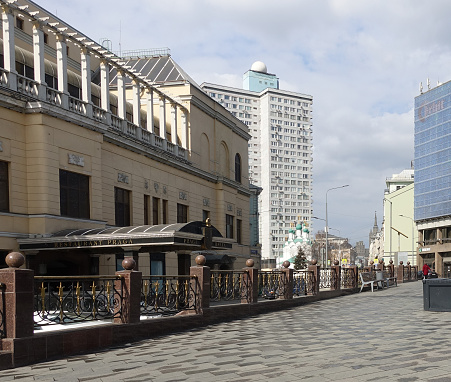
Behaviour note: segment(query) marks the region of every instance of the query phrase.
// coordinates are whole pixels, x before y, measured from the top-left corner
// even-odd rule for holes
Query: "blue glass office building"
[[[414,218],[417,223],[432,219],[451,217],[451,82],[447,82],[422,94],[415,98],[415,172],[414,195]]]

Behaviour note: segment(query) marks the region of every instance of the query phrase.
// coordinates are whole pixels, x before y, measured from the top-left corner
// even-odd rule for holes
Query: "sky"
[[[199,84],[206,82],[241,88],[243,75],[255,61],[264,61],[269,72],[279,77],[281,89],[313,95],[313,216],[326,219],[326,192],[330,233],[348,238],[351,243],[362,240],[368,248],[368,235],[373,226],[375,211],[381,228],[385,179],[410,167],[414,153],[413,142],[414,123],[413,112],[414,97],[418,95],[420,81],[426,90],[428,77],[432,86],[451,80],[451,24],[449,20],[451,4],[448,0],[281,0],[276,2],[268,0],[174,0],[170,1],[142,0],[119,1],[115,0],[36,0],[37,3],[95,41],[106,38],[112,41],[112,51],[139,50],[168,47],[174,60]],[[312,232],[324,229],[324,221],[313,220]],[[346,184],[350,187],[326,191]]]

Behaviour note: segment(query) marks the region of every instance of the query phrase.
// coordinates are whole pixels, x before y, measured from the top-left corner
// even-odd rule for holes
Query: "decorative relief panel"
[[[242,216],[242,209],[238,209],[237,207],[237,212],[236,210],[237,216]]]
[[[163,194],[165,194],[166,196],[167,192],[167,188],[164,184],[163,189]]]
[[[144,180],[144,187],[147,191],[149,188],[149,181],[148,180]]]
[[[203,198],[203,206],[210,206],[210,202],[209,198]]]
[[[187,196],[186,192],[182,191],[179,191],[179,199],[187,201],[186,200],[188,199]]]
[[[86,166],[85,165],[83,156],[75,155],[77,154],[68,153],[68,163],[71,164],[82,167]]]
[[[159,184],[156,182],[154,182],[154,189],[157,194],[159,189]]]
[[[121,183],[129,184],[129,176],[125,174],[121,173],[118,173],[117,181]]]
[[[1,142],[0,140],[0,152],[3,152],[2,140]]]
[[[227,204],[227,211],[233,211],[233,205],[231,204]]]

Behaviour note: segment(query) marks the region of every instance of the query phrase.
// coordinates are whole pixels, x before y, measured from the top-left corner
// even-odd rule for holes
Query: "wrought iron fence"
[[[323,268],[321,269],[320,270],[320,283],[319,288],[322,289],[330,289],[332,284],[332,270],[329,268]]]
[[[0,339],[6,337],[5,328],[5,304],[6,306],[4,292],[5,288],[5,284],[0,283]]]
[[[40,326],[54,324],[63,324],[96,320],[111,319],[122,316],[123,282],[121,276],[71,276],[63,277],[35,276],[34,301],[34,316],[35,326]]]
[[[142,277],[141,296],[141,315],[146,316],[163,316],[174,315],[184,310],[195,310],[197,305],[197,300],[198,288],[197,277],[188,275],[183,275],[171,276],[167,275],[161,276],[152,276]]]
[[[401,265],[403,268],[403,279],[404,281],[408,281],[409,279],[410,274],[409,273],[409,268],[406,266]]]
[[[310,294],[314,294],[315,289],[314,286],[314,272],[306,270],[295,270],[293,273],[293,294],[298,296]]]
[[[413,281],[418,279],[418,267],[416,266],[411,266],[410,273],[411,271],[410,276],[410,280],[412,280]]]
[[[357,286],[357,282],[356,277],[355,268],[342,268],[341,271],[341,288],[345,289],[352,288],[356,288]]]
[[[249,293],[249,275],[247,271],[219,271],[215,270],[211,271],[210,294],[210,301],[219,301],[224,300],[228,301],[235,300],[244,300],[248,301]]]
[[[258,292],[260,297],[267,299],[276,299],[285,294],[284,293],[287,288],[287,278],[285,273],[281,271],[260,271],[258,275],[258,286],[259,284]]]

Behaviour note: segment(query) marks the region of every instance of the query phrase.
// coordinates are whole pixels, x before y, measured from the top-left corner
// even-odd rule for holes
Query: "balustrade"
[[[38,83],[35,81],[23,76],[19,75],[17,75],[17,91],[30,97],[38,98]]]
[[[126,126],[126,134],[131,136],[136,137],[137,135],[137,130],[138,126],[137,126],[132,123],[127,121]]]
[[[98,107],[93,105],[93,119],[100,122],[106,123],[107,118],[106,115],[106,111]]]
[[[87,276],[61,277],[35,276],[34,301],[34,318],[35,326],[41,326],[53,324],[63,324],[105,319],[111,319],[120,317],[122,312],[121,307],[123,296],[122,283],[118,283],[121,287],[117,289],[115,281],[122,279],[120,277],[108,276]]]
[[[191,281],[195,281],[195,277],[189,276],[148,276],[142,278],[141,295],[141,302],[140,304],[142,316],[164,316],[176,314],[183,310],[195,310],[198,292],[197,283]]]
[[[81,115],[86,115],[86,103],[77,98],[70,96],[69,97],[69,110]]]
[[[211,271],[210,292],[210,301],[214,301],[227,300],[225,301],[248,299],[248,287],[247,282],[248,278],[243,277],[246,271]]]

